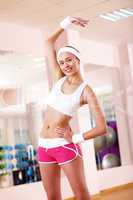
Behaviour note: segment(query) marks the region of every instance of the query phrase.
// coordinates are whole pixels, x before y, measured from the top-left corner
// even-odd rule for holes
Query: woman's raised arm
[[[47,59],[48,65],[50,68],[51,73],[52,77],[51,76],[52,80],[56,81],[62,77],[64,76],[61,70],[56,58],[55,43],[56,41],[64,30],[65,30],[72,24],[74,24],[78,26],[84,27],[88,24],[89,20],[85,20],[81,18],[77,17],[70,17],[68,16],[60,23],[60,27],[53,33],[49,36],[47,38],[45,41],[44,46],[45,44],[45,55]]]
[[[51,35],[44,41],[45,55],[48,63],[48,67],[50,67],[51,77],[54,82],[55,82],[63,76],[63,74],[58,63],[56,58],[55,43],[58,38],[60,35],[64,30],[65,29],[60,28]]]

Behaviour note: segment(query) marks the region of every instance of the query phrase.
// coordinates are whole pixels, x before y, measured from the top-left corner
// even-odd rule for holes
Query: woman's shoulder
[[[85,92],[88,93],[94,93],[94,88],[93,90],[92,86],[90,86],[86,81],[85,88]]]
[[[91,96],[90,97],[95,95],[94,89],[93,89],[91,85],[88,85],[90,84],[86,81],[84,81],[84,85],[83,96],[85,97],[89,96],[87,97]]]
[[[82,101],[81,105],[88,104],[88,102],[92,101],[92,100],[96,99],[96,97],[95,93],[90,85],[86,82],[81,96],[81,103]]]

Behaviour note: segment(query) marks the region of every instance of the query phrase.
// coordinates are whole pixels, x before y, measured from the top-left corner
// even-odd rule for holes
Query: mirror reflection
[[[0,188],[9,187],[9,186],[40,181],[40,173],[36,156],[36,149],[37,143],[38,131],[41,126],[42,119],[45,107],[45,96],[48,90],[47,84],[47,80],[45,76],[45,65],[44,58],[39,59],[39,56],[33,56],[28,54],[14,53],[11,52],[0,56],[0,67],[1,71],[0,76]],[[41,90],[42,86],[46,89]],[[7,80],[4,78],[7,77]],[[38,120],[36,123],[36,119]]]
[[[120,152],[119,147],[118,134],[117,123],[115,114],[115,110],[114,105],[110,105],[112,104],[110,100],[110,98],[112,94],[112,91],[111,93],[100,95],[99,98],[102,104],[105,115],[107,126],[107,134],[105,135],[100,136],[94,139],[94,143],[96,160],[97,168],[98,170],[103,169],[105,169],[120,166],[121,164]]]
[[[121,166],[121,158],[119,144],[117,122],[116,112],[117,106],[115,102],[115,97],[116,99],[118,94],[119,96],[119,91],[117,91],[117,96],[115,93],[114,88],[113,77],[113,73],[115,73],[117,77],[117,72],[114,72],[115,70],[111,68],[107,68],[106,66],[101,66],[89,65],[85,67],[86,73],[86,78],[91,86],[91,84],[94,89],[105,116],[107,129],[107,134],[94,138],[94,145],[95,155],[97,170],[101,170],[116,167]],[[91,127],[95,127],[95,123],[91,114],[90,112],[90,115]]]

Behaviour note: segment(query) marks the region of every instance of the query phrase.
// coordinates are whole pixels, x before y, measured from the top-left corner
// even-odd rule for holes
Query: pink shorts
[[[82,157],[82,153],[79,145],[77,144],[69,143],[71,144],[68,144],[56,147],[50,148],[40,147],[39,145],[37,154],[38,160],[38,162],[41,163],[48,164],[57,163],[58,165],[65,164],[73,160],[78,156]]]

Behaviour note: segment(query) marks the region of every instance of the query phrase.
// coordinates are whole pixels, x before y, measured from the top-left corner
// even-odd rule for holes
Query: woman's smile
[[[72,68],[73,67],[68,67],[64,69],[64,72],[71,72]]]

